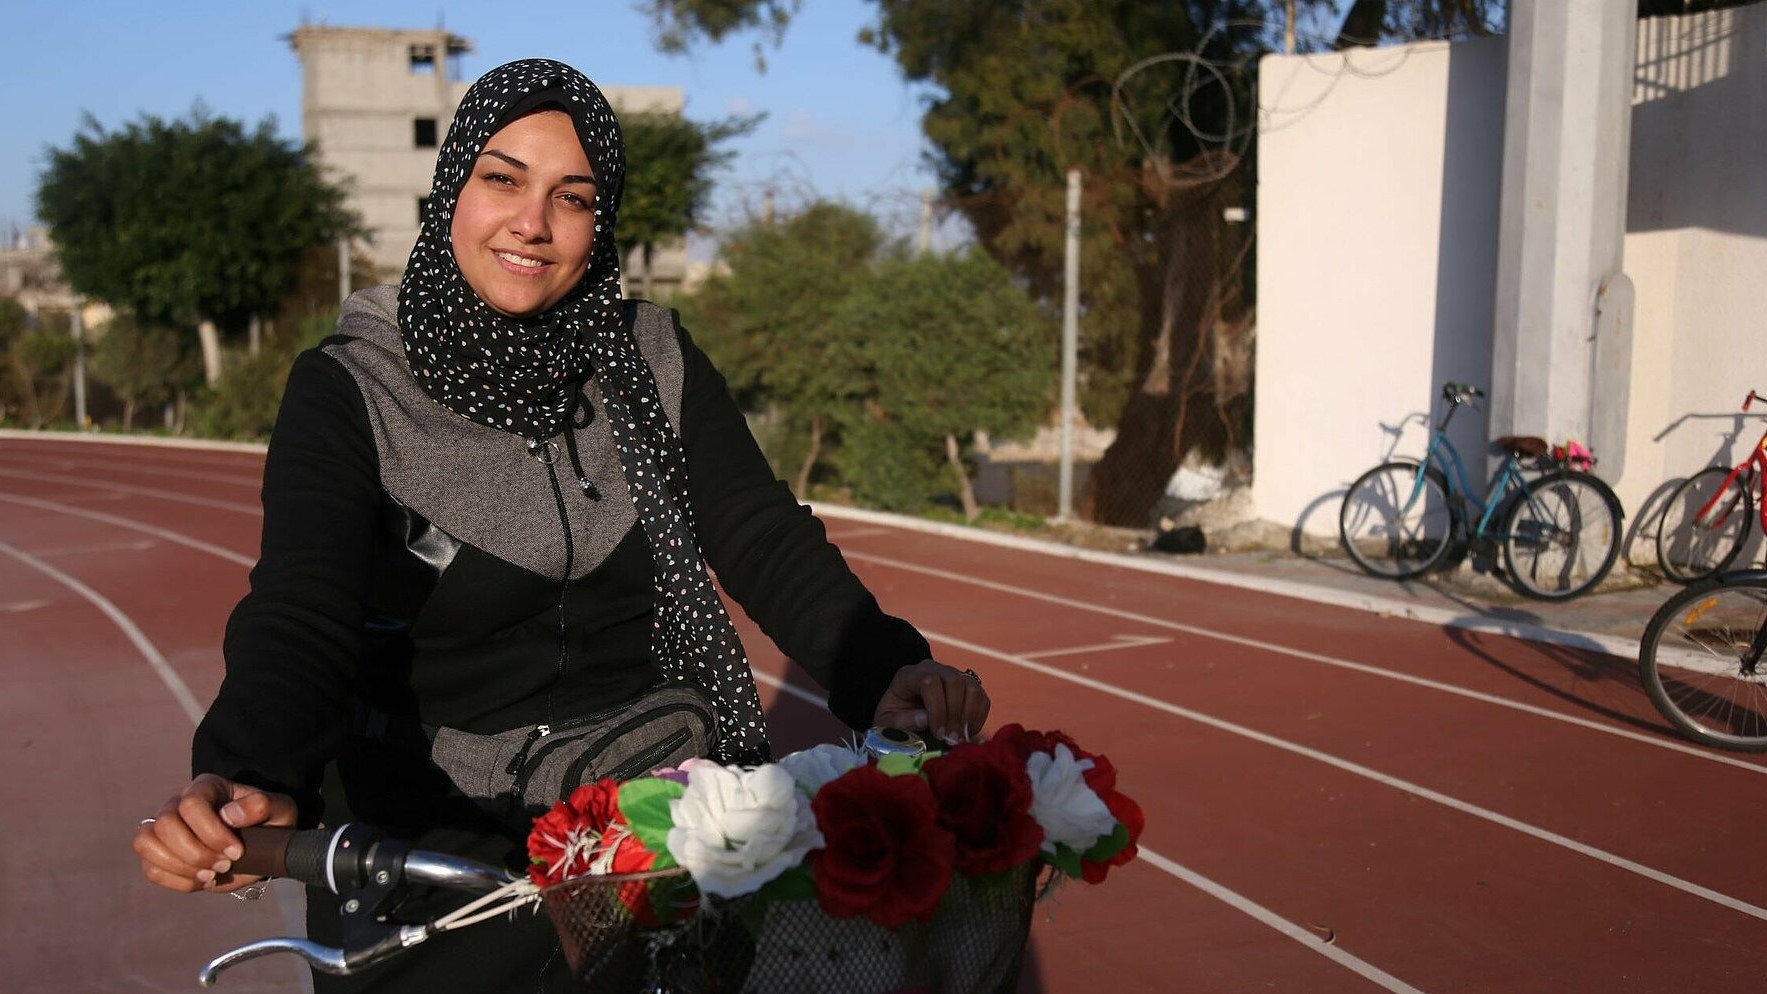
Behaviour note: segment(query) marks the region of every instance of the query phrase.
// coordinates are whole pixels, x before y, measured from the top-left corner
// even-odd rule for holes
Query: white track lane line
[[[91,519],[122,528],[133,530],[223,558],[249,569],[256,564],[254,559],[224,548],[185,535],[110,514],[0,491],[0,500],[51,512]]]
[[[211,472],[189,466],[176,466],[161,460],[130,459],[126,456],[121,458],[107,458],[106,468],[151,476],[222,484],[245,489],[254,496],[262,486],[263,478],[261,469],[255,474],[227,474]],[[63,457],[52,461],[34,461],[28,464],[30,471],[73,473],[79,472],[84,464]],[[24,472],[25,463],[19,462],[12,465]]]
[[[1668,739],[1624,729],[1477,691],[1356,662],[1096,604],[867,553],[843,550],[844,558],[927,575],[1162,628],[1200,636],[1402,682],[1573,725],[1759,774],[1767,774],[1767,767]],[[15,476],[146,495],[166,500],[261,514],[259,506],[208,501],[175,493],[72,478],[48,478],[22,472],[0,469],[0,476]]]
[[[1759,774],[1767,774],[1767,767],[1664,738],[1617,727],[1445,683],[1334,657],[1060,596],[868,553],[842,550],[845,558],[935,577],[1100,614],[1346,669],[1377,677],[1394,680],[1573,725]],[[261,508],[255,505],[225,504],[164,491],[153,491],[75,478],[54,478],[47,481],[142,494],[170,501],[212,506],[261,515]],[[0,469],[0,476],[39,478],[32,474]]]
[[[871,554],[842,550],[846,559],[917,573],[1147,625],[1185,633],[1405,683],[1565,723],[1766,776],[1767,767],[1677,741],[1617,727],[1474,690],[1335,657],[1070,598],[1055,595],[963,574]]]
[[[1332,944],[1322,942],[1318,934],[1287,920],[1271,910],[1216,882],[1143,846],[1139,846],[1137,857],[1290,938],[1305,948],[1326,958],[1395,994],[1425,994],[1417,988]]]
[[[193,723],[200,722],[204,711],[187,685],[165,660],[158,650],[125,613],[109,600],[76,579],[35,557],[0,540],[0,551],[56,580],[90,602],[109,618],[136,647]]]
[[[816,706],[823,708],[828,707],[826,698],[799,687],[771,674],[751,668],[752,674],[757,681],[768,685],[784,693]]]
[[[1137,857],[1291,939],[1395,994],[1425,994],[1418,989],[1336,946],[1322,943],[1317,934],[1291,922],[1247,897],[1141,845]],[[804,690],[770,674],[756,670],[753,674],[757,680],[814,705],[826,707],[826,699]]]
[[[1170,643],[1170,638],[1126,635],[1114,635],[1113,642],[1021,653],[1026,658],[1046,658],[1056,656],[1100,652]]]
[[[23,479],[75,487],[104,490],[254,515],[261,514],[261,506],[255,502],[250,504],[206,499],[171,491],[129,485],[77,476],[62,476],[9,469],[0,469],[0,477]]]
[[[115,605],[82,584],[0,541],[0,549],[40,569],[79,592],[96,605],[124,631],[170,691],[194,726],[200,723],[206,709],[197,702],[192,692],[143,633]],[[136,530],[228,560],[249,569],[255,561],[230,550],[177,533],[106,514],[16,495],[0,493],[0,499],[48,511],[93,519],[119,527]],[[290,935],[304,931],[305,911],[305,890],[292,884],[273,882],[269,889]],[[299,969],[296,978],[299,991],[311,993],[313,987],[308,970]]]
[[[1316,749],[1285,740],[1251,728],[1015,655],[922,629],[922,634],[931,640],[1059,680],[1063,680],[1295,754],[1552,844],[1730,909],[1767,922],[1767,909],[1713,890],[1528,823]]]
[[[1281,748],[1351,772],[1577,852],[1766,921],[1767,910],[1606,852],[1514,819],[1303,746],[1281,740],[1244,727],[1035,662],[1031,660],[928,632],[928,637],[1043,674],[1082,685]],[[1098,605],[1091,604],[943,570],[862,553],[846,552],[847,557],[938,577],[1152,625],[1314,661],[1434,689],[1641,741],[1647,744],[1675,749],[1701,758],[1728,761],[1729,757],[1713,756],[1696,749],[1658,741],[1653,738],[1466,689],[1335,658]],[[818,705],[825,705],[824,699],[769,675],[756,672],[757,678],[791,695]],[[1161,868],[1183,879],[1180,865],[1160,857]],[[1308,938],[1313,946],[1327,950],[1311,934],[1301,930],[1295,934]],[[1729,761],[1754,773],[1767,770],[1751,764]],[[174,494],[155,494],[169,499],[208,503]],[[182,683],[161,658],[159,664],[172,679]],[[22,558],[24,554],[0,543],[0,548]],[[1401,986],[1389,989],[1397,991],[1416,990],[1395,980]],[[112,618],[127,626],[127,619],[118,612]],[[193,721],[200,720],[200,708],[193,710]],[[0,475],[23,475],[1,470]],[[1386,977],[1372,966],[1366,967],[1372,971]],[[1201,882],[1207,879],[1191,873]],[[115,484],[101,484],[108,487],[120,487]],[[188,710],[194,708],[194,697]],[[78,583],[68,578],[63,582]]]

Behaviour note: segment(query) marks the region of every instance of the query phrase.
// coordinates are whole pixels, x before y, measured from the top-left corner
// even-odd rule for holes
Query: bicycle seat
[[[1545,439],[1535,436],[1503,436],[1494,440],[1493,444],[1506,453],[1522,458],[1532,458],[1539,457],[1547,453],[1550,447]]]

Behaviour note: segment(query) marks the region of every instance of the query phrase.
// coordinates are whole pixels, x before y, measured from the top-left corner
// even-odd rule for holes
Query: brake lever
[[[425,941],[431,934],[431,927],[423,925],[404,925],[391,930],[379,941],[363,949],[347,951],[318,944],[307,939],[284,937],[255,941],[225,953],[206,964],[199,973],[198,980],[203,988],[212,988],[221,972],[244,961],[278,953],[292,953],[298,955],[317,971],[336,976],[348,976],[374,965],[387,957]]]
[[[345,948],[333,948],[290,936],[252,942],[215,958],[199,972],[201,986],[211,987],[220,972],[244,960],[286,951],[299,955],[317,971],[340,976],[350,975],[429,938],[432,927],[381,921],[382,910],[390,906],[404,877],[409,848],[365,826],[346,824],[330,832],[281,834],[283,849],[248,835],[247,852],[262,850],[254,859],[273,854],[273,861],[249,867],[256,872],[277,873],[286,871],[298,881],[339,891],[340,937]]]

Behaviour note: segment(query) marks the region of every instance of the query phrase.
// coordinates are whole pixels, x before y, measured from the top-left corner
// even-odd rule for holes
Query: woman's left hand
[[[977,675],[972,670],[959,670],[930,659],[898,670],[879,703],[874,716],[875,726],[927,733],[948,743],[978,739],[990,711],[991,702]]]

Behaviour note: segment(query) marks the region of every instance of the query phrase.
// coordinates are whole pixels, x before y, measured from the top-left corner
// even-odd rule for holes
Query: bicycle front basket
[[[699,899],[682,868],[625,876],[582,876],[544,889],[543,900],[577,979],[597,994],[668,992],[674,994],[886,994],[915,988],[946,994],[994,994],[1015,990],[1037,889],[1037,869],[1028,866],[999,879],[977,882],[956,877],[930,924],[886,929],[862,918],[836,919],[823,913],[815,900]]]

